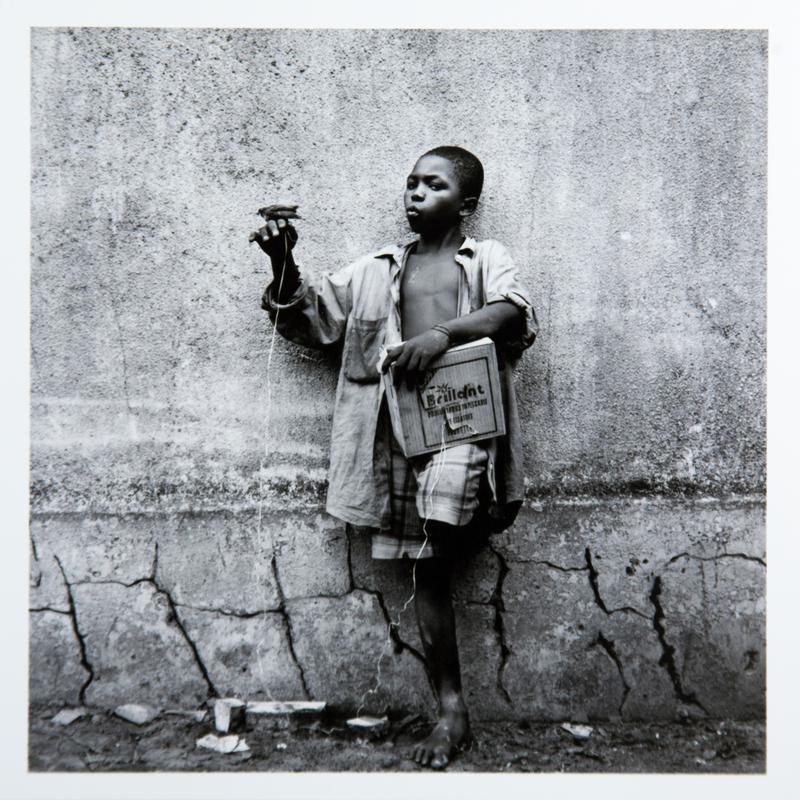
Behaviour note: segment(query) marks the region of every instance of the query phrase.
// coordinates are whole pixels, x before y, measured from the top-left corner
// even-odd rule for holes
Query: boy
[[[462,221],[475,211],[484,180],[481,162],[462,147],[436,147],[419,158],[407,180],[404,200],[408,224],[418,239],[377,251],[332,274],[325,274],[314,287],[301,277],[292,253],[298,235],[288,219],[270,220],[254,237],[271,259],[274,277],[261,302],[281,335],[301,345],[322,348],[344,345],[334,410],[326,511],[348,523],[372,529],[372,558],[416,558],[416,612],[426,660],[438,698],[438,720],[429,737],[415,747],[410,756],[421,765],[442,768],[471,740],[468,716],[463,696],[449,583],[453,556],[471,542],[510,525],[523,499],[518,417],[510,368],[539,330],[533,309],[506,248],[494,240],[478,242],[461,234]],[[501,384],[508,431],[507,436],[449,448],[437,454],[405,459],[393,438],[377,366],[380,346],[387,345],[396,380],[413,385],[432,360],[452,346],[487,336],[495,340],[501,365]]]

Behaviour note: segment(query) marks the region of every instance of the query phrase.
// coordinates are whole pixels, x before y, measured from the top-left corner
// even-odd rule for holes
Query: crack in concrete
[[[189,635],[178,614],[176,605],[171,595],[168,591],[161,588],[154,580],[150,580],[153,586],[166,597],[170,611],[170,615],[168,619],[174,622],[183,636],[193,654],[196,663],[209,689],[209,693],[210,697],[220,697],[219,693],[214,685],[202,659],[199,653],[197,646]]]
[[[349,589],[341,594],[328,594],[320,593],[322,594],[303,595],[293,596],[286,599],[289,602],[304,600],[325,599],[329,599],[334,600],[341,599],[351,594],[352,590]]]
[[[497,689],[507,704],[512,705],[513,701],[508,690],[503,681],[504,672],[510,655],[512,651],[506,640],[503,615],[505,608],[503,597],[503,588],[505,579],[510,569],[504,557],[490,542],[488,546],[498,560],[499,566],[497,582],[490,598],[489,605],[493,606],[495,611],[494,618],[494,627],[500,648],[500,661],[497,672],[496,681]]]
[[[693,705],[701,709],[704,713],[708,714],[707,710],[697,698],[694,692],[687,692],[682,685],[674,658],[675,648],[666,641],[666,630],[664,624],[665,615],[660,600],[662,588],[662,580],[660,576],[656,576],[653,583],[653,587],[650,596],[650,600],[654,608],[652,623],[662,647],[662,655],[658,662],[659,665],[665,668],[671,680],[676,695],[682,702]]]
[[[209,673],[197,647],[178,614],[179,603],[176,603],[169,591],[158,583],[158,539],[153,544],[153,562],[150,568],[150,577],[135,581],[130,586],[147,581],[159,592],[166,597],[169,608],[169,619],[174,622],[192,652],[196,664],[208,687],[209,697],[220,697],[219,693]],[[180,518],[176,532],[180,530],[186,515],[182,514]]]
[[[118,579],[100,579],[98,580],[84,579],[72,582],[71,586],[94,585],[118,585],[127,588],[131,588],[143,583],[148,583],[153,584],[160,592],[161,589],[152,577],[139,578],[127,583]]]
[[[629,606],[625,606],[613,609],[608,609],[601,595],[599,585],[599,573],[593,563],[590,548],[586,547],[585,551],[586,567],[588,571],[589,582],[597,605],[608,617],[616,613],[631,613],[649,620],[649,616],[635,608]]]
[[[151,577],[153,582],[155,583],[157,579],[157,575],[159,552],[159,546],[158,541],[154,541],[154,555],[152,564],[151,569]]]
[[[610,613],[602,598],[599,588],[599,574],[592,562],[590,547],[585,548],[585,556],[588,573],[589,581],[597,604],[606,615],[609,615]]]
[[[33,558],[33,562],[40,563],[36,543],[32,533],[29,530],[29,536]],[[32,581],[29,581],[29,588],[38,588],[42,585],[43,575],[41,569],[37,567],[38,573]],[[28,565],[32,567],[34,565]]]
[[[265,614],[282,614],[279,608],[259,610],[251,612],[243,612],[220,608],[193,605],[185,603],[181,603],[175,602],[177,608],[184,608],[196,611],[219,614],[220,615],[242,619],[250,619]]]
[[[579,566],[566,566],[560,565],[545,559],[510,559],[513,564],[527,564],[542,565],[555,570],[564,572],[581,571],[587,571],[587,565]]]
[[[348,523],[345,528],[345,535],[347,543],[346,551],[347,561],[347,567],[349,582],[349,586],[348,591],[353,591],[355,588],[355,583],[352,565],[351,542],[351,528]]]
[[[28,608],[29,613],[50,612],[68,616],[70,616],[70,611],[68,610],[59,609],[46,606],[42,607]]]
[[[394,645],[394,654],[400,654],[404,651],[408,651],[411,655],[419,660],[422,665],[432,690],[435,696],[434,684],[424,655],[400,636],[398,624],[392,620],[382,592],[376,589],[371,589],[357,584],[352,567],[352,560],[351,553],[352,543],[348,530],[347,545],[347,563],[351,588],[348,593],[358,590],[374,596],[377,600],[387,626],[390,637]]]
[[[727,558],[739,559],[754,562],[766,567],[766,561],[759,557],[743,553],[721,553],[714,556],[709,556],[703,557],[686,552],[682,552],[669,560],[666,564],[671,564],[683,558],[705,562],[715,561]]]
[[[153,576],[136,579],[128,583],[112,579],[108,579],[96,581],[86,580],[76,581],[71,584],[67,581],[65,572],[58,557],[54,557],[59,566],[66,585],[70,607],[74,611],[75,605],[71,590],[71,586],[90,585],[119,585],[128,589],[146,582],[152,585],[156,591],[166,598],[169,610],[167,621],[174,622],[190,649],[200,672],[208,687],[210,697],[218,697],[219,693],[213,683],[196,646],[182,622],[177,611],[178,606],[168,590],[159,585],[155,578],[155,569],[157,565],[157,546],[156,548],[156,558],[153,565]],[[77,628],[77,618],[73,615],[73,625],[81,643],[82,663],[90,671],[91,677],[82,688],[80,694],[80,700],[84,703],[84,693],[89,684],[94,677],[94,671],[90,667],[85,652],[85,646]]]
[[[364,592],[373,596],[377,599],[380,608],[389,631],[389,635],[394,645],[394,650],[395,654],[400,654],[405,651],[407,651],[421,662],[430,683],[432,690],[434,686],[432,678],[428,670],[427,662],[423,654],[412,645],[405,641],[399,634],[399,625],[391,620],[391,617],[383,595],[379,590],[374,590],[363,587],[356,586],[355,590]]]
[[[117,331],[123,374],[123,385],[125,396],[125,400],[128,412],[132,414],[135,413],[131,405],[130,398],[127,359],[126,350],[124,342],[124,338],[118,312],[116,298],[113,292],[108,285],[101,283],[101,287],[105,290],[109,297],[112,313]]]
[[[601,647],[615,664],[623,685],[623,695],[618,710],[621,719],[623,716],[624,706],[628,698],[631,688],[626,679],[620,658],[616,650],[614,641],[606,638],[600,630],[596,639],[588,646],[591,648],[597,646]]]
[[[66,573],[58,557],[54,554],[54,558],[59,568],[65,585],[69,608],[68,614],[70,618],[73,630],[78,642],[79,648],[81,666],[88,672],[88,677],[79,690],[79,701],[81,705],[85,704],[85,693],[88,687],[94,679],[95,675],[93,667],[88,658],[87,650],[83,635],[80,631],[77,617],[76,606],[72,592],[72,588],[67,578]]]
[[[285,596],[279,575],[276,556],[273,548],[270,558],[270,565],[276,590],[279,600],[279,604],[276,610],[281,616],[283,621],[286,634],[289,653],[293,662],[297,668],[302,688],[305,695],[305,699],[314,699],[308,686],[304,669],[298,657],[294,644],[294,634],[290,616],[287,609]]]

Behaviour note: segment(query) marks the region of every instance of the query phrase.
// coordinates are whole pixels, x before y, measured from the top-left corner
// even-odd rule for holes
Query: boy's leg
[[[474,445],[461,445],[411,464],[386,426],[386,446],[389,450],[387,481],[390,494],[390,525],[374,532],[372,538],[372,557],[378,559],[415,558],[415,606],[425,656],[438,698],[438,720],[430,736],[412,749],[411,757],[420,764],[440,768],[448,764],[457,748],[468,743],[470,732],[467,709],[463,698],[453,609],[450,594],[450,576],[454,552],[464,552],[469,525],[479,504],[479,492],[488,457],[484,449]]]
[[[468,743],[470,736],[468,713],[463,697],[454,616],[450,592],[450,576],[453,562],[448,558],[433,557],[418,560],[416,564],[416,585],[415,602],[419,629],[425,655],[438,697],[438,720],[431,734],[413,748],[412,757],[419,764],[440,769],[447,765],[457,748]],[[440,523],[436,527],[449,528]]]

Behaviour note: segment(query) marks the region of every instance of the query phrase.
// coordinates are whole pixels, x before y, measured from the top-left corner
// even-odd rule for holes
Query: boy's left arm
[[[450,346],[466,343],[484,337],[489,337],[498,342],[507,342],[513,339],[519,339],[523,334],[525,327],[525,318],[520,308],[510,300],[504,299],[498,299],[487,303],[484,307],[461,317],[451,320],[443,325],[450,333]]]
[[[446,327],[453,331],[454,344],[467,342],[483,336],[489,336],[518,356],[534,343],[539,327],[530,296],[519,275],[519,271],[507,248],[495,239],[486,243],[487,249],[483,254],[481,267],[484,290],[484,305],[481,309],[447,323]]]

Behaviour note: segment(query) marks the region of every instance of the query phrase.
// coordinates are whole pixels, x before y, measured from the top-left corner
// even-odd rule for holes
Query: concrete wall
[[[455,591],[467,689],[477,717],[671,717],[678,709],[739,717],[759,716],[764,708],[765,281],[767,37],[760,31],[481,32],[35,29],[32,34],[32,331],[31,698],[38,701],[191,705],[213,692],[292,698],[308,696],[351,707],[372,687],[387,625],[411,590],[406,568],[370,562],[365,538],[322,513],[336,362],[276,339],[258,302],[268,277],[266,258],[246,241],[263,203],[290,199],[301,204],[299,258],[312,276],[407,235],[402,212],[403,178],[419,153],[439,143],[460,143],[480,155],[487,170],[482,206],[468,232],[509,246],[533,295],[543,332],[518,371],[530,497],[515,526],[460,569]],[[369,707],[429,708],[432,702],[410,609],[394,646],[383,650],[381,688],[366,697]]]

